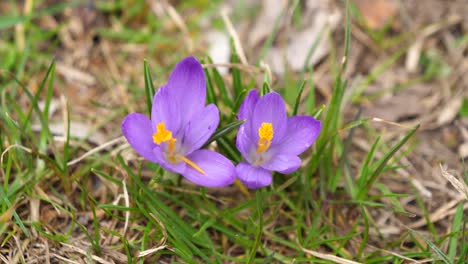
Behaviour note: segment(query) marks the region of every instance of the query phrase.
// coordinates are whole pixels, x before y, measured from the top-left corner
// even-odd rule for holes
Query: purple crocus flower
[[[219,113],[217,107],[212,104],[205,106],[206,90],[206,79],[201,65],[194,57],[188,57],[177,64],[170,76],[167,84],[160,87],[154,97],[152,107],[151,120],[145,115],[138,113],[129,114],[123,121],[121,127],[123,133],[129,143],[141,156],[150,161],[157,163],[166,170],[180,174],[192,182],[207,187],[221,187],[231,184],[235,178],[235,168],[231,161],[222,155],[210,150],[200,149],[214,132],[219,122]]]
[[[272,175],[271,171],[276,171],[283,174],[288,174],[293,172],[299,168],[301,164],[301,159],[297,156],[310,147],[320,133],[321,127],[321,122],[310,116],[295,116],[288,118],[286,113],[285,104],[282,98],[278,93],[272,92],[260,97],[256,90],[251,90],[240,107],[238,118],[246,122],[240,126],[237,136],[236,143],[237,147],[246,161],[238,164],[236,168],[237,177],[249,188],[254,189],[270,185],[272,181]]]

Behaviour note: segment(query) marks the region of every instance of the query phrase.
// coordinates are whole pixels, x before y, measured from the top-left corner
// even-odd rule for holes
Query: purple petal
[[[145,115],[138,113],[133,113],[126,116],[123,121],[121,125],[121,129],[123,134],[129,143],[135,150],[138,153],[146,159],[154,162],[158,162],[156,157],[153,152],[153,150],[156,146],[153,141],[152,137],[153,131],[151,121]]]
[[[286,132],[287,118],[285,104],[282,98],[278,93],[273,92],[267,94],[259,99],[255,107],[254,111],[252,115],[252,130],[250,134],[254,142],[258,142],[258,130],[264,122],[272,124],[274,133],[272,141],[273,145],[281,141]]]
[[[163,153],[160,147],[156,146],[153,150],[153,152],[157,160],[157,163],[166,170],[174,173],[183,174],[185,171],[187,166],[184,162],[180,161],[176,163],[169,161],[165,158]]]
[[[246,131],[246,127],[242,125],[239,129],[237,134],[236,141],[236,146],[237,148],[245,159],[249,162],[251,162],[251,159],[249,154],[251,150],[254,146],[250,138],[249,139],[249,135]]]
[[[160,87],[156,93],[153,100],[152,107],[151,119],[153,127],[154,132],[158,123],[164,122],[166,129],[172,132],[174,135],[178,133],[182,125],[181,122],[181,116],[182,112],[178,108],[179,106],[172,101],[171,95],[169,91],[169,87],[166,85]]]
[[[216,152],[209,150],[204,149],[202,150],[197,150],[186,157],[201,168],[205,173],[204,175],[187,164],[186,169],[182,175],[192,182],[199,185],[209,187],[223,187],[232,184],[235,179],[235,170],[234,166],[231,161],[222,155]]]
[[[272,183],[272,176],[271,172],[260,167],[254,167],[247,163],[241,162],[236,166],[236,170],[237,176],[242,183],[251,189],[255,189],[267,186]]]
[[[202,111],[205,105],[206,93],[206,82],[204,72],[200,63],[193,57],[187,57],[176,65],[170,76],[167,84],[170,97],[170,103],[175,105],[181,115],[181,124],[184,125],[191,119],[193,115]]]
[[[245,98],[239,109],[238,118],[239,120],[246,119],[250,119],[252,113],[259,98],[259,96],[258,91],[254,89],[255,90],[251,90]]]
[[[252,114],[255,108],[256,103],[258,102],[259,96],[258,92],[255,89],[250,91],[239,108],[238,119],[241,120],[245,119],[246,121],[245,123],[240,126],[239,131],[244,130],[247,135],[251,135],[251,132]]]
[[[203,109],[203,111],[195,115],[189,122],[186,126],[182,141],[183,148],[184,148],[186,153],[188,154],[200,148],[209,138],[213,133],[217,127],[219,122],[219,113],[218,109],[214,104],[210,104]]]
[[[272,157],[269,161],[262,164],[260,166],[265,169],[273,171],[277,171],[283,174],[288,174],[296,170],[300,167],[301,163],[301,159],[298,157],[294,155],[285,155],[279,154],[281,155],[276,155]]]
[[[286,135],[283,141],[279,145],[272,147],[272,151],[281,154],[299,155],[312,145],[318,136],[320,132],[321,128],[321,122],[309,116],[296,116],[288,119],[287,126],[288,127]]]

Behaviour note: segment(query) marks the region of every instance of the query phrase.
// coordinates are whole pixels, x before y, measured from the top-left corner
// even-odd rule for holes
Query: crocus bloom
[[[150,161],[157,163],[166,170],[183,175],[186,178],[196,184],[208,187],[221,187],[231,184],[235,178],[235,168],[231,161],[222,155],[210,150],[200,149],[214,132],[219,122],[219,113],[217,107],[212,104],[205,106],[206,90],[206,81],[201,64],[194,57],[188,57],[178,63],[169,78],[167,84],[160,87],[154,97],[152,107],[151,120],[145,115],[138,113],[129,114],[123,121],[121,127],[123,133],[129,143],[141,156]]]
[[[310,116],[295,116],[288,118],[286,113],[285,104],[282,98],[278,93],[272,92],[260,97],[256,90],[251,90],[239,109],[238,119],[246,121],[240,127],[237,136],[236,145],[239,150],[246,161],[238,164],[236,168],[236,172],[239,179],[248,187],[254,189],[270,185],[272,181],[272,171],[276,171],[283,174],[288,174],[298,169],[301,164],[301,159],[297,156],[310,147],[320,133],[321,123],[317,120]]]

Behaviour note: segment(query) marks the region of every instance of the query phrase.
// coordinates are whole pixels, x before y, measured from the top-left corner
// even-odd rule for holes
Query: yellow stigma
[[[273,127],[271,123],[269,123],[263,122],[258,130],[259,140],[258,138],[257,147],[257,153],[262,153],[266,151],[270,147],[272,138],[273,138],[274,134]]]
[[[159,122],[156,127],[157,129],[156,133],[153,134],[153,141],[158,145],[162,143],[162,142],[166,142],[172,139],[172,132],[167,130],[166,130],[164,122]],[[171,140],[170,144],[172,142]],[[175,143],[175,138],[174,141]],[[173,142],[172,145],[174,144]]]

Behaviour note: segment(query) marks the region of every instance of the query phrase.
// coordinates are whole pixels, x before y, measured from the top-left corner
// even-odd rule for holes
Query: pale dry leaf
[[[323,2],[307,5],[311,8],[305,11],[304,16],[308,16],[306,19],[308,22],[302,30],[297,31],[293,31],[289,34],[288,41],[288,45],[284,48],[277,46],[272,47],[267,54],[265,60],[271,67],[272,71],[278,74],[284,74],[286,64],[292,71],[300,71],[304,66],[307,59],[307,54],[313,45],[318,41],[318,43],[306,66],[309,67],[317,63],[329,53],[329,44],[326,36],[328,32],[333,32],[341,21],[342,15],[338,9],[331,7],[328,0]]]
[[[458,154],[461,158],[466,159],[464,158],[468,158],[468,142],[466,142],[462,144],[458,147]]]
[[[453,121],[458,114],[463,102],[463,97],[459,96],[456,96],[450,100],[445,106],[440,113],[437,119],[437,125],[441,126],[449,123]]]
[[[64,63],[57,63],[56,68],[57,72],[63,76],[68,82],[77,82],[87,86],[91,86],[96,84],[96,80],[94,76],[86,72],[80,70]]]
[[[409,48],[406,56],[405,67],[410,73],[415,73],[417,72],[419,63],[424,40],[423,38],[418,38]]]
[[[468,200],[468,187],[464,181],[463,180],[456,177],[447,171],[441,163],[440,166],[440,167],[442,175],[446,180],[448,180],[457,191]]]
[[[283,10],[287,7],[287,1],[269,0],[262,0],[262,9],[260,13],[256,18],[255,24],[254,24],[253,28],[249,34],[248,45],[252,47],[256,46],[259,42],[263,40],[273,31],[275,24],[276,20],[280,15]]]
[[[85,139],[92,143],[97,144],[95,145],[100,145],[106,142],[106,138],[107,138],[105,134],[98,131],[94,131],[94,127],[90,125],[83,123],[75,121],[70,121],[70,136],[74,138]],[[64,136],[66,132],[66,129],[63,122],[59,122],[57,123],[53,123],[49,124],[49,129],[52,134],[56,136]],[[33,124],[32,127],[33,131],[39,131],[43,128],[41,124]]]
[[[391,121],[401,121],[410,118],[418,117],[426,112],[426,108],[424,106],[421,102],[421,97],[419,93],[414,90],[406,90],[393,95],[390,97],[383,97],[379,99],[375,102],[370,103],[364,107],[364,113],[365,116],[377,117],[383,119]]]
[[[301,247],[301,248],[304,252],[320,259],[331,261],[335,263],[344,264],[359,264],[360,262],[349,260],[339,257],[330,254],[326,254],[311,250],[307,249]]]

